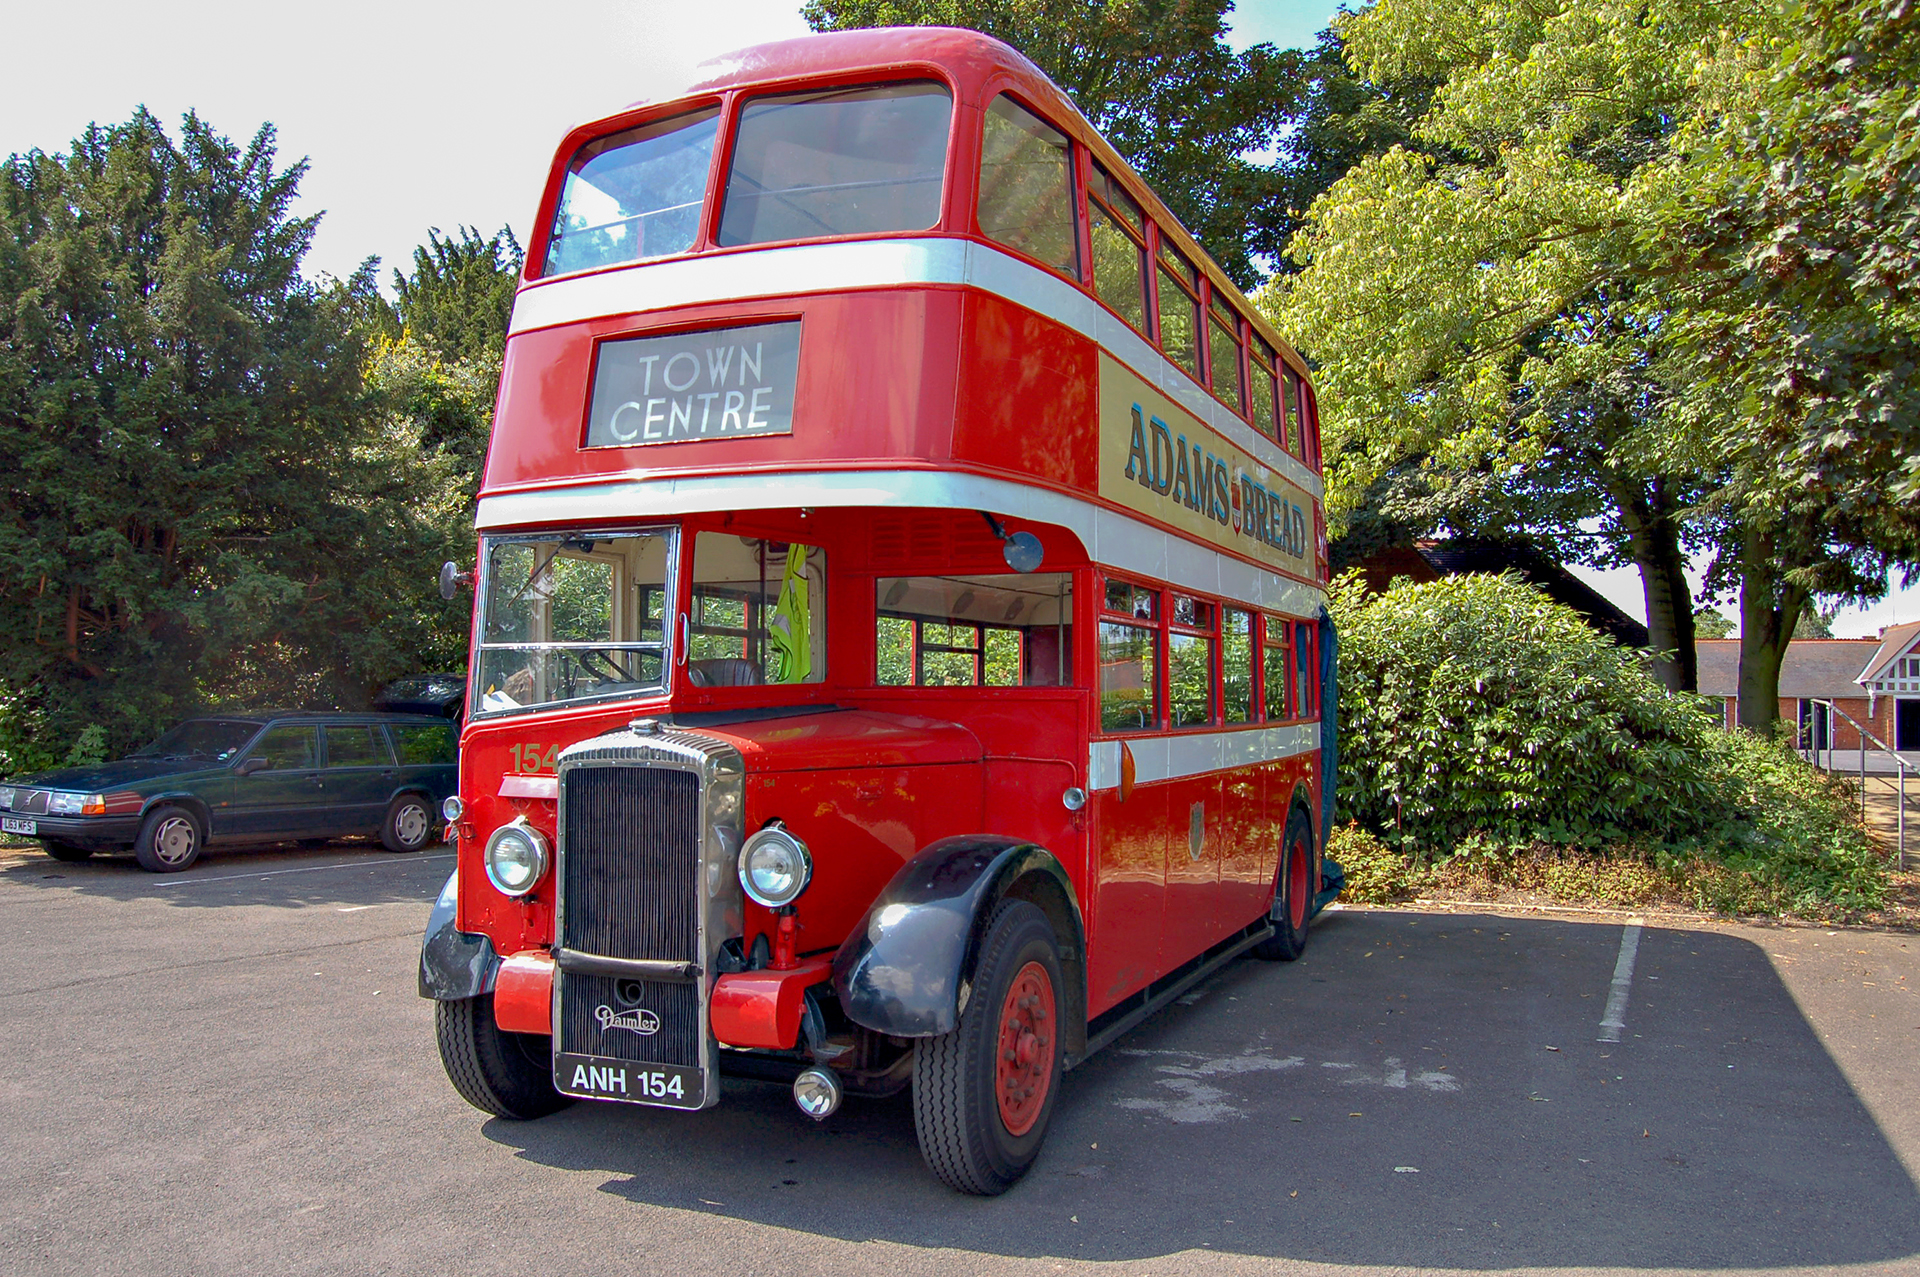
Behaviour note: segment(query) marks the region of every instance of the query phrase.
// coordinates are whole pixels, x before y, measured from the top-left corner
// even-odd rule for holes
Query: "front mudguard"
[[[872,906],[865,922],[849,936],[833,959],[833,985],[848,1018],[875,1032],[903,1038],[933,1037],[956,1029],[986,926],[998,901],[1009,896],[1031,900],[1050,916],[1058,938],[1066,998],[1076,1014],[1063,1014],[1066,1033],[1084,1036],[1084,927],[1071,882],[1061,864],[1042,847],[999,836],[973,835],[941,839],[921,851],[894,876]]]
[[[487,936],[461,932],[455,924],[457,871],[448,878],[431,911],[422,946],[419,974],[419,994],[424,998],[449,1001],[478,997],[493,990],[501,962]]]

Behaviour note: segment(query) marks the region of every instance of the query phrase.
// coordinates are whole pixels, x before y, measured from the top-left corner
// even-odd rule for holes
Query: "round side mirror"
[[[1003,557],[1010,568],[1017,572],[1028,573],[1035,571],[1043,562],[1044,550],[1041,541],[1033,534],[1024,530],[1010,534],[1005,540],[1003,546]]]
[[[472,572],[463,572],[456,563],[449,561],[444,563],[439,573],[438,582],[440,596],[445,600],[453,600],[460,588],[472,585],[473,577]]]

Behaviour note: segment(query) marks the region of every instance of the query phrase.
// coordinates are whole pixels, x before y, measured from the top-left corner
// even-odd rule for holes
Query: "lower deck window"
[[[825,554],[819,547],[704,531],[696,537],[689,620],[688,677],[695,687],[814,683],[825,679]]]
[[[973,687],[1066,686],[1071,684],[1072,611],[1071,578],[1066,574],[898,577],[877,580],[876,682],[882,686]]]

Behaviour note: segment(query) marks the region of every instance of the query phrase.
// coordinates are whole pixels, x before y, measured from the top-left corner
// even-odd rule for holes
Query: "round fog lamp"
[[[803,1112],[817,1121],[823,1120],[837,1110],[841,1102],[843,1089],[837,1077],[829,1068],[810,1068],[798,1074],[793,1085],[793,1094],[797,1105]]]
[[[743,889],[752,900],[768,908],[779,908],[792,903],[807,888],[812,872],[811,857],[806,845],[777,822],[753,834],[743,846],[739,860],[739,876]]]
[[[454,794],[444,799],[442,805],[442,815],[448,821],[458,821],[462,814],[464,809],[462,801],[458,795]]]
[[[539,832],[526,824],[521,817],[500,828],[489,839],[484,852],[484,865],[490,881],[504,894],[514,897],[523,896],[537,884],[545,873],[549,860],[546,841]]]

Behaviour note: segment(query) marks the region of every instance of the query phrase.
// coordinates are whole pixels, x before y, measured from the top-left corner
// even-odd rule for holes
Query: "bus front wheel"
[[[436,1037],[445,1072],[457,1092],[474,1107],[491,1115],[523,1121],[551,1114],[572,1102],[554,1088],[551,1075],[551,1038],[506,1032],[497,1027],[491,993],[472,998],[436,1001],[435,1006]]]
[[[1055,937],[1044,913],[1030,902],[1005,901],[989,921],[969,996],[953,1032],[917,1044],[912,1089],[916,1132],[924,1159],[937,1177],[959,1192],[984,1196],[998,1195],[1020,1179],[1037,1159],[1059,1087],[1063,1062],[1059,1044],[1062,978]]]

